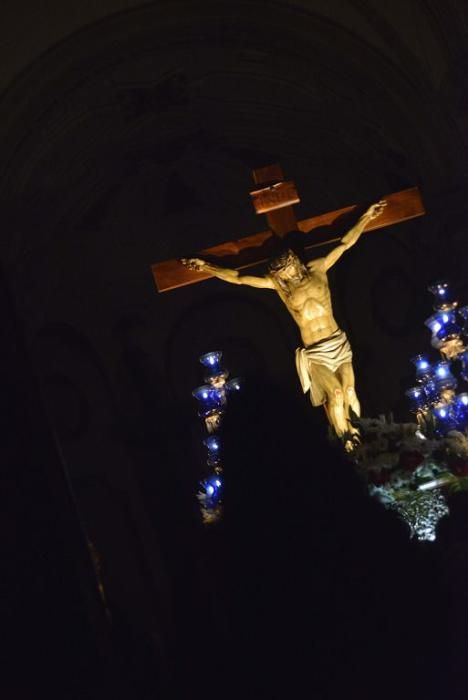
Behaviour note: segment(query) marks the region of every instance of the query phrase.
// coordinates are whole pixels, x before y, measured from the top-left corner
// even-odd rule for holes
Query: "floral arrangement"
[[[412,535],[422,540],[434,540],[436,527],[440,518],[449,513],[446,496],[450,492],[468,489],[468,436],[466,432],[450,431],[443,437],[426,438],[415,423],[396,423],[383,417],[376,419],[358,419],[362,442],[354,449],[353,457],[357,470],[367,483],[370,494],[387,507],[397,511],[408,525]]]

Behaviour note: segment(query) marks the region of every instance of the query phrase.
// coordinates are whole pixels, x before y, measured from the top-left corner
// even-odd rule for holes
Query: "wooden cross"
[[[343,234],[343,219],[348,219],[348,215],[358,209],[357,205],[348,206],[331,212],[300,221],[296,220],[293,205],[300,201],[295,185],[292,181],[285,181],[280,165],[272,165],[252,171],[257,188],[250,193],[257,214],[266,214],[269,230],[202,250],[195,255],[237,270],[257,265],[269,259],[275,250],[275,240],[293,231],[299,231],[305,234],[315,231],[314,236],[306,236],[304,248],[308,250],[338,241]],[[365,231],[374,230],[405,221],[425,214],[425,210],[418,187],[415,187],[384,196],[387,206],[381,215],[367,225]],[[181,264],[178,259],[152,264],[152,271],[159,293],[204,280],[212,276],[208,273],[191,270]]]

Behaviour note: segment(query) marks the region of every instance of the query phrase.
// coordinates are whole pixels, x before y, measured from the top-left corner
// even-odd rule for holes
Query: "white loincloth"
[[[295,353],[296,365],[297,370],[304,394],[310,390],[311,401],[314,406],[318,406],[324,403],[326,399],[325,393],[320,384],[320,375],[314,372],[314,365],[323,366],[329,369],[334,373],[345,363],[352,361],[352,350],[346,335],[343,330],[337,329],[332,335],[325,339],[305,348],[297,348]]]

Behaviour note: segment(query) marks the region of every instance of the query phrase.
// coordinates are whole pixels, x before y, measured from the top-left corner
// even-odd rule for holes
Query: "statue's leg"
[[[351,362],[343,364],[337,371],[337,376],[343,389],[345,404],[345,415],[347,420],[349,420],[351,416],[350,410],[359,417],[360,415],[360,404],[355,391],[355,381],[353,368]]]
[[[349,429],[345,412],[345,399],[343,389],[340,382],[333,372],[326,367],[314,364],[311,370],[311,378],[314,383],[318,384],[325,397],[325,402],[324,406],[326,411],[327,417],[337,433],[338,437],[342,437]]]

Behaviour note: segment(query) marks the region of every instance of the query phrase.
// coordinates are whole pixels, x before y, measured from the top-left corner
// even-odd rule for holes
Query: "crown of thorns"
[[[299,257],[290,249],[288,249],[268,262],[268,269],[272,272],[277,272],[282,269],[286,268],[289,264],[296,264],[299,262],[301,262]]]

